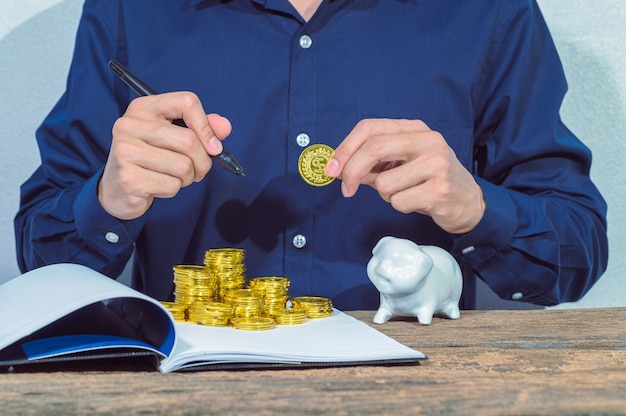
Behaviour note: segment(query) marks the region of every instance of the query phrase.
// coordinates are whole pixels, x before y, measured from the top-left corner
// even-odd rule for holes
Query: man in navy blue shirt
[[[534,0],[235,0],[86,0],[65,93],[36,133],[43,164],[22,187],[21,205],[15,221],[19,265],[24,270],[56,262],[82,263],[115,278],[134,252],[133,286],[156,298],[169,299],[172,293],[172,265],[201,264],[205,250],[216,247],[243,247],[247,252],[248,276],[277,275],[292,279],[291,293],[327,296],[341,309],[372,309],[378,307],[378,294],[364,271],[375,243],[386,234],[443,247],[458,259],[464,274],[464,308],[473,307],[475,278],[483,279],[501,298],[546,305],[578,300],[603,273],[608,257],[605,202],[589,178],[591,153],[561,122],[558,111],[567,88],[563,71],[547,27]],[[336,149],[325,173],[339,179],[325,187],[311,187],[298,174],[298,158],[303,149],[321,142]],[[139,98],[106,67],[114,58],[162,94]],[[223,143],[244,166],[246,178],[214,168],[210,156],[220,153]],[[188,129],[171,123],[182,118]]]

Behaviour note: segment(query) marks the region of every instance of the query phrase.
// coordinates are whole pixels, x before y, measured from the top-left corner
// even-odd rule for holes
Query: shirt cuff
[[[517,227],[517,220],[515,207],[511,198],[505,189],[480,178],[475,179],[481,187],[484,196],[486,207],[483,217],[472,231],[461,235],[453,235],[453,244],[452,251],[455,255],[464,257],[464,261],[475,266],[496,250],[504,248],[510,245]]]
[[[477,177],[477,181],[482,188],[486,204],[486,210],[479,224],[471,232],[453,237],[454,241],[452,252],[462,264],[469,266],[472,271],[480,276],[497,295],[503,299],[541,304],[553,304],[546,297],[530,289],[525,281],[519,278],[503,260],[502,255],[509,255],[508,261],[514,264],[525,262],[521,255],[510,251],[510,247],[518,227],[518,220],[513,202],[507,190]]]
[[[123,255],[131,250],[146,221],[145,216],[132,220],[120,220],[107,213],[101,205],[97,196],[97,189],[102,171],[89,180],[78,195],[74,205],[74,215],[77,232],[81,239],[96,250],[111,259]]]

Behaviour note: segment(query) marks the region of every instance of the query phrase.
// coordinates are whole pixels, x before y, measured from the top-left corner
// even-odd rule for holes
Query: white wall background
[[[611,254],[608,272],[583,300],[574,304],[560,305],[566,308],[581,307],[626,306],[626,197],[626,46],[626,0],[538,0],[550,27],[564,64],[570,87],[562,112],[565,122],[594,152],[593,177],[609,204],[609,233]],[[83,0],[4,0],[0,18],[0,187],[3,191],[0,197],[0,283],[20,274],[16,263],[12,221],[18,206],[19,186],[39,164],[39,157],[34,139],[34,130],[62,94],[73,45],[74,36]],[[500,301],[483,286],[481,307],[516,307],[508,302]]]

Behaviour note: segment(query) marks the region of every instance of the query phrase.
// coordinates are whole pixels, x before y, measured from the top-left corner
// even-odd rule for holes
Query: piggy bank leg
[[[421,307],[416,310],[415,313],[420,324],[425,325],[430,325],[432,321],[432,319],[434,312],[434,308],[428,307]]]
[[[447,305],[446,304],[442,310],[443,313],[451,319],[456,319],[460,318],[460,311],[457,302],[450,301]]]
[[[381,305],[375,315],[373,319],[373,322],[378,324],[382,324],[388,321],[392,316],[392,312],[388,310],[388,309]]]
[[[383,294],[381,292],[380,299],[379,308],[376,313],[373,319],[373,323],[382,324],[388,321],[393,315],[393,308],[389,304],[389,303]]]

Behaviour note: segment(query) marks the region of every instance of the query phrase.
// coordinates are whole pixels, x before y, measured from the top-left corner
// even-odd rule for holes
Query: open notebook
[[[226,327],[212,327],[174,321],[171,315],[158,301],[86,267],[73,264],[57,264],[36,269],[13,279],[0,286],[0,368],[9,371],[29,365],[47,363],[66,363],[89,360],[155,356],[155,369],[163,372],[210,369],[296,367],[416,363],[426,358],[422,353],[403,345],[366,324],[338,310],[329,318],[310,319],[301,325],[279,326],[269,331],[247,331]]]

